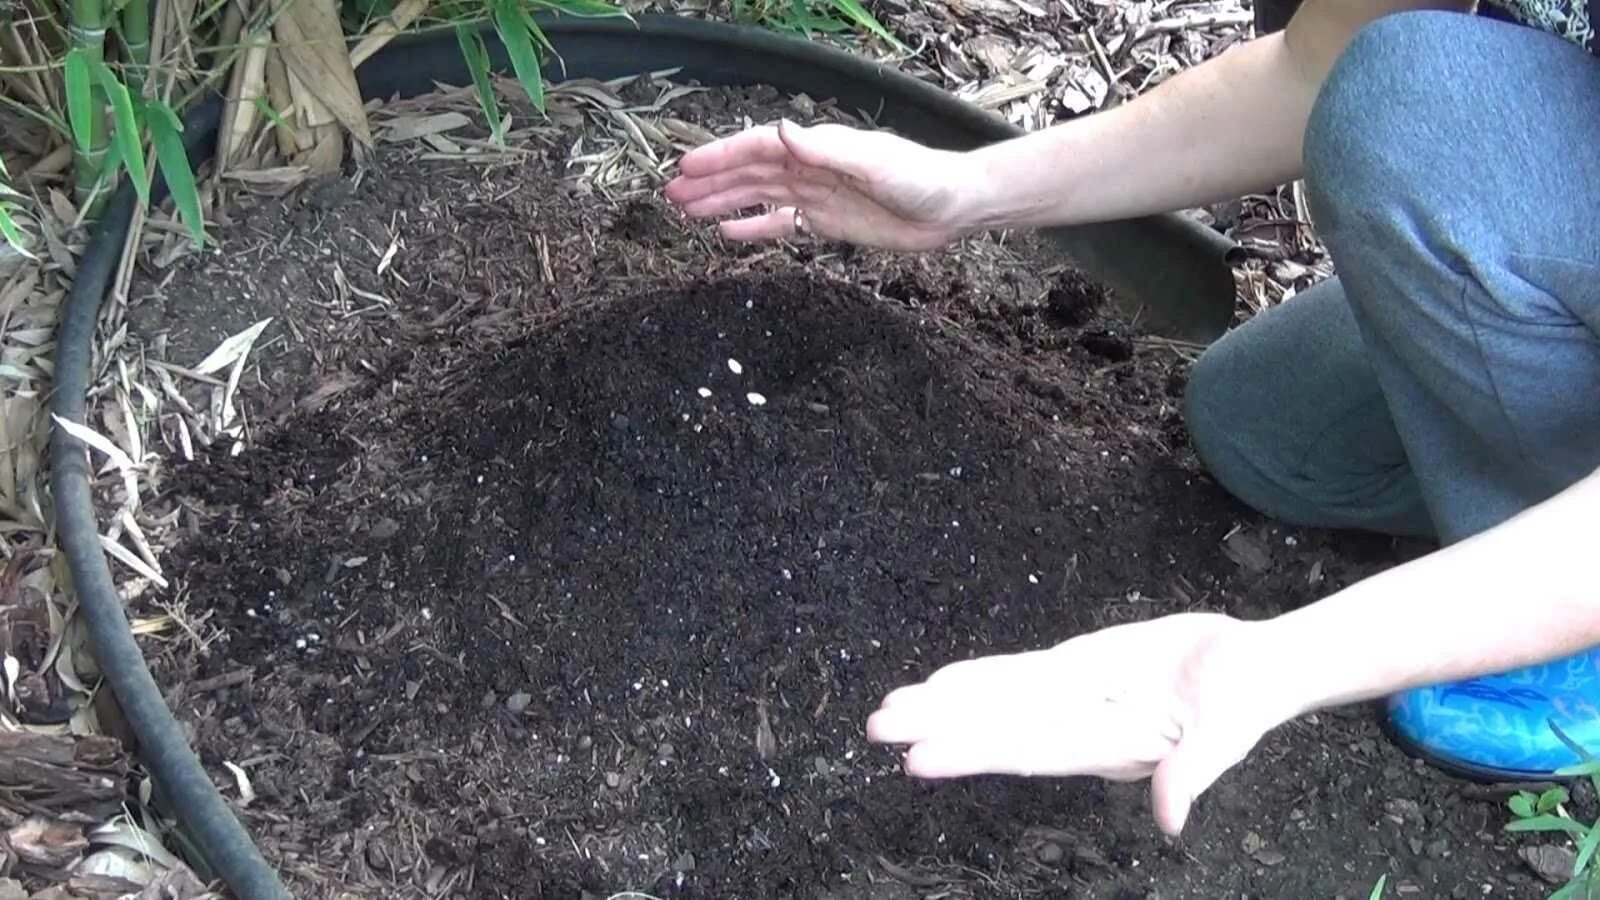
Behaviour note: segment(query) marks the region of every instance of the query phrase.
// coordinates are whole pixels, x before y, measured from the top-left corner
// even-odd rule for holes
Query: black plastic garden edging
[[[963,150],[1020,136],[1023,130],[927,82],[832,47],[755,28],[661,15],[627,18],[545,18],[540,21],[560,57],[545,70],[552,81],[580,77],[607,79],[670,69],[680,70],[674,78],[715,86],[768,85],[784,92],[806,94],[817,100],[835,98],[844,108],[865,111],[879,124],[915,140],[944,149]],[[1085,273],[1115,288],[1122,310],[1144,330],[1206,344],[1226,331],[1235,311],[1235,286],[1228,256],[1237,246],[1218,232],[1179,214],[1163,215],[1041,231]],[[435,82],[466,84],[470,75],[453,38],[411,37],[392,46],[391,52],[407,59],[404,66],[368,63],[357,74],[366,97],[412,96],[432,89]],[[485,31],[495,65],[507,66],[502,47]]]
[[[1016,136],[1022,131],[932,85],[824,45],[756,29],[670,16],[599,19],[545,15],[538,20],[560,55],[545,70],[552,81],[583,77],[605,79],[676,69],[678,78],[718,86],[763,84],[868,112],[881,125],[933,146],[963,150]],[[281,900],[290,896],[216,789],[168,709],[133,637],[99,537],[86,446],[62,428],[51,436],[51,483],[61,541],[97,659],[125,714],[161,801],[202,857],[196,865],[220,878],[240,900]],[[1226,257],[1233,244],[1211,230],[1180,216],[1170,215],[1047,231],[1075,265],[1133,300],[1145,326],[1204,341],[1221,334],[1232,317],[1234,288]],[[126,181],[115,192],[85,251],[63,309],[58,331],[53,413],[63,421],[84,424],[96,323],[131,224],[138,197]],[[452,34],[445,32],[399,39],[364,64],[357,75],[364,97],[408,97],[429,91],[438,83],[465,84],[471,80]],[[212,153],[222,105],[215,97],[187,114],[185,141],[197,167]],[[508,60],[492,29],[483,31],[494,65],[504,72]],[[158,203],[167,193],[158,178],[151,195]]]

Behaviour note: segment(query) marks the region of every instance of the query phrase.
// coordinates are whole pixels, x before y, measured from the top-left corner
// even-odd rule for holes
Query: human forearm
[[[1120,106],[971,153],[976,186],[958,215],[965,230],[1080,224],[1187,208],[1263,190],[1295,179],[1300,174],[1303,136],[1318,91],[1341,51],[1363,24],[1387,13],[1422,7],[1462,8],[1457,0],[1307,0],[1285,31],[1251,41],[1176,76],[1149,93]]]
[[[1320,602],[1260,624],[1251,639],[1263,661],[1283,661],[1271,671],[1295,673],[1288,681],[1273,676],[1282,686],[1280,697],[1288,716],[1320,708],[1380,697],[1415,687],[1480,676],[1555,659],[1600,644],[1600,557],[1595,546],[1600,510],[1600,472],[1490,531],[1353,585]]]

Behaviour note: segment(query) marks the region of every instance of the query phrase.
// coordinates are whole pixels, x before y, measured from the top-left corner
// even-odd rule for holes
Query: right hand
[[[808,232],[820,238],[897,251],[930,251],[952,243],[970,229],[963,213],[983,188],[976,166],[966,154],[933,149],[893,135],[832,124],[805,127],[787,121],[751,129],[692,150],[680,161],[680,175],[665,187],[666,197],[691,218],[713,217],[762,205],[778,207],[773,211],[720,223],[721,235],[733,241],[761,241],[796,237],[796,209],[802,210]]]
[[[1095,776],[1118,782],[1150,778],[1156,822],[1170,836],[1181,834],[1195,800],[1272,730],[1301,711],[1295,680],[1271,671],[1264,662],[1273,634],[1269,623],[1244,621],[1216,613],[1189,613],[1116,626],[1074,637],[1050,649],[977,658],[949,664],[921,683],[894,690],[867,722],[872,742],[909,746],[903,767],[911,777],[942,779],[988,774],[1061,777]]]

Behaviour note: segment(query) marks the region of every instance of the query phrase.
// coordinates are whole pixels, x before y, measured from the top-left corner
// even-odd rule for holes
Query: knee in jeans
[[[1207,468],[1215,473],[1218,468],[1227,468],[1226,459],[1230,454],[1229,437],[1237,428],[1235,405],[1227,402],[1229,391],[1236,391],[1245,375],[1235,362],[1236,353],[1232,350],[1233,344],[1226,337],[1206,349],[1191,368],[1183,399],[1183,417],[1193,448]]]
[[[1447,50],[1452,40],[1460,40],[1461,13],[1420,11],[1388,14],[1366,25],[1354,36],[1332,68],[1313,105],[1304,137],[1304,173],[1314,215],[1320,227],[1335,234],[1378,226],[1393,221],[1407,181],[1422,167],[1435,164],[1427,155],[1459,152],[1432,139],[1413,140],[1419,123],[1429,121],[1428,111],[1448,102],[1446,89],[1453,64]]]

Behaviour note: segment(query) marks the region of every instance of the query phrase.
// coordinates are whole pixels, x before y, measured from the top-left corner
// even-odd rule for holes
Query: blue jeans
[[[1305,140],[1305,177],[1314,218],[1339,275],[1261,314],[1208,348],[1192,372],[1185,406],[1192,442],[1214,478],[1244,502],[1271,517],[1306,526],[1360,529],[1454,542],[1502,522],[1600,468],[1600,60],[1555,37],[1523,27],[1454,13],[1414,12],[1385,16],[1359,33],[1334,68],[1314,107]]]

